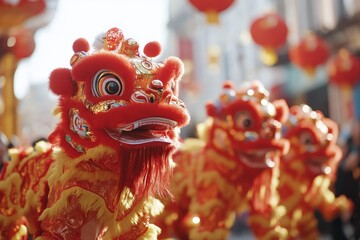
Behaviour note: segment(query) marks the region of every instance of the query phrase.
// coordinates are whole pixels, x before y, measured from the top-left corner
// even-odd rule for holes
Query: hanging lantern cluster
[[[292,47],[289,51],[289,58],[292,63],[293,64],[301,69],[305,72],[307,76],[312,77],[314,76],[316,68],[321,65],[326,63],[329,57],[329,49],[326,42],[322,39],[313,33],[311,32],[304,36],[298,44]]]
[[[354,55],[350,53],[347,49],[340,49],[329,61],[327,66],[327,70],[329,77],[330,82],[337,86],[344,87],[349,87],[353,86],[360,81],[360,59]]]
[[[334,85],[338,87],[342,90],[345,100],[351,108],[350,112],[354,113],[349,116],[354,115],[358,119],[360,119],[360,63],[360,58],[354,55],[346,49],[342,48],[328,61],[327,67],[327,71],[329,78],[329,82]]]
[[[219,22],[219,14],[227,9],[233,4],[235,0],[189,0],[190,4],[196,8],[199,11],[206,14],[207,23],[210,24],[218,24]]]
[[[284,21],[278,14],[274,13],[268,13],[256,19],[251,23],[250,32],[251,36],[255,43],[261,46],[261,58],[263,62],[268,65],[272,65],[276,63],[278,59],[276,51],[286,43],[288,31],[287,25]]]

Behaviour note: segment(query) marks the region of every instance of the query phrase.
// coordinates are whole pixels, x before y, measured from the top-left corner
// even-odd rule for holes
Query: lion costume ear
[[[214,117],[215,119],[216,113],[216,108],[213,102],[209,101],[208,101],[205,106],[207,114],[210,117]]]
[[[287,121],[289,114],[289,108],[287,102],[283,99],[276,99],[278,100],[274,100],[273,103],[275,107],[276,111],[276,114],[275,119],[282,123],[285,123],[283,122]]]
[[[55,94],[61,96],[65,96],[69,97],[74,95],[76,92],[76,86],[72,78],[70,69],[64,68],[59,68],[52,71],[49,78],[49,89]]]
[[[333,136],[333,138],[338,139],[339,132],[339,128],[336,122],[329,118],[324,118],[326,117],[322,118],[322,120],[328,128],[329,134],[330,132]],[[333,142],[336,143],[336,141]]]

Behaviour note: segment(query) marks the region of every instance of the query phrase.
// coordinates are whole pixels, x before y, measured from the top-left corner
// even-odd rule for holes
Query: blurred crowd
[[[344,156],[338,167],[337,176],[334,186],[334,189],[336,196],[345,195],[353,201],[354,205],[354,210],[352,216],[345,216],[342,218],[338,218],[334,220],[331,226],[331,232],[334,240],[360,239],[360,120],[356,119],[352,120],[348,135],[342,147]]]

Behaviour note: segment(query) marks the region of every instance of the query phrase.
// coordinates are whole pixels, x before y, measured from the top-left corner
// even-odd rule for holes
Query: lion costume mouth
[[[171,135],[175,127],[177,127],[177,122],[167,118],[157,117],[150,117],[135,121],[117,128],[113,129],[106,129],[106,131],[110,137],[122,143],[130,145],[140,145],[150,143],[159,143],[170,144],[174,141],[171,139]]]
[[[275,159],[277,154],[277,151],[273,149],[266,149],[262,150],[258,150],[251,152],[242,153],[238,153],[239,156],[242,162],[248,166],[252,168],[271,168],[275,167],[276,163]]]
[[[327,157],[314,157],[307,160],[307,165],[310,170],[311,171],[315,174],[317,175],[322,174],[328,174],[331,172],[331,168],[330,167],[326,165]]]

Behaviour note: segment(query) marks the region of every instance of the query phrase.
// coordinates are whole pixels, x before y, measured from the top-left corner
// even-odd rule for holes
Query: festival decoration
[[[307,76],[312,77],[314,76],[316,68],[321,65],[326,63],[328,59],[329,55],[329,50],[326,42],[319,37],[314,34],[315,33],[309,32],[311,33],[306,34],[297,45],[291,47],[289,51],[289,56],[290,60],[293,64],[301,69],[305,72]]]
[[[268,65],[274,65],[277,61],[277,55],[276,51],[285,44],[287,39],[288,29],[286,24],[284,20],[277,14],[272,12],[264,15],[255,19],[251,24],[250,29],[250,33],[255,43],[261,46],[261,58],[264,63]]]
[[[349,52],[348,50],[343,48],[338,51],[333,57],[331,57],[327,65],[327,69],[330,81],[333,84],[342,87],[350,87],[354,86],[358,82],[360,82],[360,59],[354,55]]]
[[[280,196],[280,204],[286,208],[285,214],[280,220],[281,226],[287,229],[289,235],[289,239],[319,239],[319,232],[317,224],[317,219],[314,214],[316,209],[322,214],[324,221],[329,221],[342,214],[346,215],[352,212],[353,203],[344,196],[336,197],[331,189],[332,184],[335,179],[338,164],[342,156],[341,148],[337,145],[338,135],[338,125],[332,120],[323,116],[322,111],[314,111],[307,104],[302,105],[295,105],[290,108],[290,114],[287,122],[284,126],[284,137],[290,141],[290,149],[288,154],[284,155],[281,162],[278,192]]]
[[[161,236],[163,238],[174,236],[184,239],[227,239],[236,215],[240,209],[250,211],[250,225],[257,239],[269,239],[270,235],[276,239],[287,239],[287,234],[277,223],[276,191],[279,157],[287,151],[288,141],[281,137],[281,127],[287,116],[288,110],[286,102],[282,100],[269,101],[269,94],[260,82],[256,81],[247,84],[239,89],[235,89],[232,82],[228,81],[224,84],[222,93],[216,101],[210,102],[206,106],[208,118],[205,122],[198,125],[198,138],[191,138],[185,139],[173,158],[176,164],[171,190],[176,200],[166,202],[164,213],[157,218],[155,222],[164,229]],[[261,215],[261,219],[251,217]]]
[[[342,48],[333,56],[329,59],[327,66],[327,71],[329,78],[329,83],[334,85],[340,88],[343,94],[345,103],[353,108],[349,112],[349,116],[356,115],[354,116],[360,119],[360,109],[359,102],[356,100],[360,99],[360,92],[358,89],[360,82],[360,59],[356,55],[352,54],[348,49]],[[354,110],[354,114],[352,114],[352,110]]]
[[[46,0],[20,0],[16,1],[0,0],[0,32],[5,32],[9,30],[14,27],[18,27],[24,24],[28,20],[46,11]]]
[[[206,14],[207,23],[212,24],[218,24],[219,22],[219,14],[229,8],[235,1],[236,0],[224,0],[220,1],[216,0],[188,0],[190,4],[196,8],[199,11]]]
[[[73,44],[74,53],[70,60],[71,68],[57,68],[50,73],[49,89],[59,97],[59,104],[54,112],[60,115],[60,120],[49,138],[49,142],[39,142],[34,149],[12,149],[11,159],[0,174],[0,231],[2,239],[11,239],[19,235],[25,236],[27,231],[35,238],[50,239],[155,239],[161,230],[149,222],[150,217],[160,213],[163,205],[153,196],[166,194],[172,166],[171,156],[178,144],[179,130],[189,122],[189,114],[183,103],[178,97],[178,85],[183,73],[183,64],[177,57],[169,57],[161,62],[156,62],[151,59],[161,53],[161,45],[156,42],[148,42],[144,48],[144,54],[140,54],[138,42],[130,38],[125,38],[121,30],[113,27],[96,41],[103,43],[91,53],[88,41],[80,37]]]
[[[20,60],[31,56],[35,49],[34,31],[29,29],[22,29],[12,35],[14,36],[9,37],[8,41],[13,41],[13,45],[9,46],[11,52],[15,55],[16,59]]]

